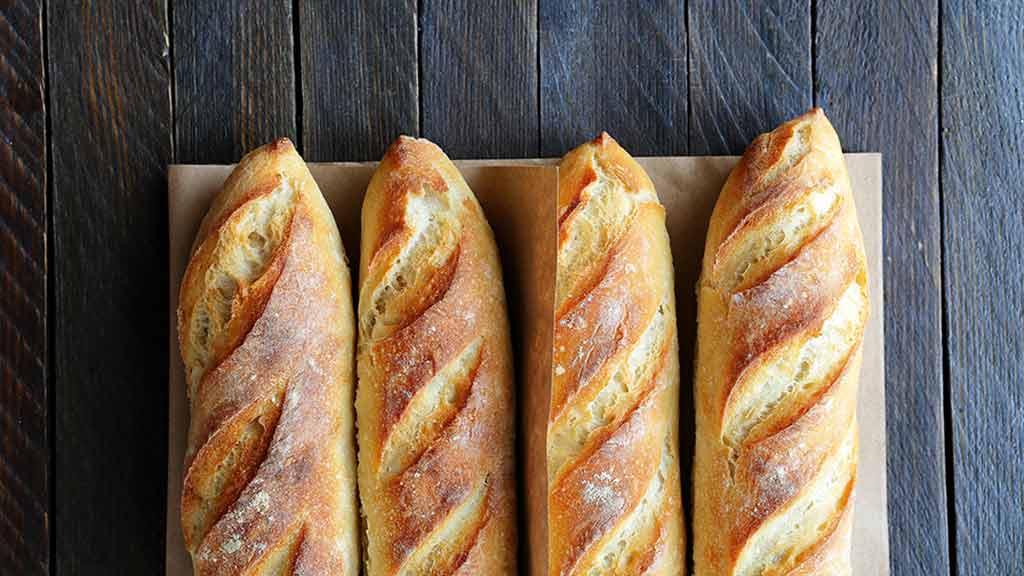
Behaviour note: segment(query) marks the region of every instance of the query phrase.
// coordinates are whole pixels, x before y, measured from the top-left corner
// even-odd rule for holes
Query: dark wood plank
[[[1024,570],[1024,375],[1022,325],[1024,321],[1024,289],[1020,280],[1024,270],[1024,205],[1020,191],[1024,131],[1024,4],[1009,2],[943,0],[941,75],[943,257],[947,357],[951,412],[955,512],[955,561],[958,575],[1021,574]]]
[[[894,575],[936,575],[949,573],[945,477],[942,351],[940,221],[938,169],[937,4],[923,0],[906,0],[879,4],[829,0],[818,0],[815,46],[816,101],[829,115],[847,151],[877,151],[883,154],[884,218],[884,271],[887,396],[888,497],[890,533],[890,562]]]
[[[502,0],[434,0],[421,3],[420,79],[422,135],[438,143],[452,158],[535,157],[539,151],[539,128],[537,50],[537,0],[506,1]]]
[[[632,0],[625,2],[572,0],[563,2],[541,2],[539,18],[540,40],[541,156],[558,156],[605,130],[634,155],[673,155],[686,153],[688,147],[687,60],[686,16],[683,3]]]
[[[226,2],[215,0],[178,0],[173,5],[173,35],[176,156],[181,163],[234,163],[248,151],[278,137],[287,136],[297,142],[296,97],[292,2],[269,0]]]
[[[0,4],[0,140],[0,573],[34,575],[49,574],[49,526],[50,500],[48,469],[49,463],[46,318],[47,304],[45,120],[42,31],[42,4],[36,0],[17,0]]]
[[[307,160],[334,161],[376,160],[382,156],[389,143],[401,134],[416,135],[420,132],[418,114],[416,0],[361,0],[357,2],[337,2],[326,0],[300,0],[299,17],[301,22],[302,118],[304,153]]]
[[[810,15],[810,0],[691,0],[688,4],[689,39],[690,109],[689,147],[691,154],[741,154],[754,137],[807,110],[812,105]]]
[[[52,132],[53,290],[56,475],[55,480],[57,537],[55,565],[58,574],[159,574],[163,572],[167,410],[167,284],[166,166],[171,160],[172,143],[167,5],[161,0],[147,2],[86,0],[71,3],[54,1],[47,7],[49,86]]]

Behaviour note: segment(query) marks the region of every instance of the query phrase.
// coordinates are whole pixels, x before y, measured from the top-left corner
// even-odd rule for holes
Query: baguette
[[[437,146],[425,140],[401,137],[388,149],[369,185],[362,209],[357,400],[360,494],[367,531],[367,576],[454,574],[515,574],[516,548],[513,460],[513,383],[510,339],[500,266],[494,238],[477,200],[454,165]]]
[[[653,185],[639,164],[606,133],[568,153],[559,164],[558,235],[553,368],[546,437],[547,511],[546,569],[535,559],[534,574],[564,575],[661,574],[676,576],[684,572],[685,535],[681,505],[678,445],[679,362],[672,260],[664,213]]]
[[[201,223],[181,288],[178,311],[178,336],[186,370],[190,413],[181,517],[185,540],[197,575],[274,574],[357,574],[359,552],[355,494],[352,398],[354,329],[349,272],[338,230],[316,183],[289,141],[284,138],[247,154],[231,174]]]
[[[725,183],[710,222],[698,292],[698,346],[695,394],[697,411],[694,474],[694,572],[699,575],[850,574],[850,535],[857,462],[856,399],[863,333],[868,311],[867,275],[864,251],[851,188],[838,138],[822,111],[817,108],[755,139]]]

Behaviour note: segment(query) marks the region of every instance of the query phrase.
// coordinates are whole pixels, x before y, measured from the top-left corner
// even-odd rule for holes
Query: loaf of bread
[[[685,536],[680,494],[678,442],[679,365],[673,269],[664,211],[651,181],[639,164],[606,133],[568,153],[559,164],[558,235],[552,370],[546,439],[546,525],[535,528],[546,535],[546,554],[531,543],[533,574],[565,575],[681,575],[684,571]]]
[[[697,411],[694,474],[694,562],[696,575],[849,574],[852,507],[857,461],[856,401],[862,338],[868,310],[867,274],[863,246],[851,189],[838,137],[821,110],[815,109],[754,140],[724,185],[710,222],[698,292],[698,345],[695,397]]]
[[[338,230],[317,185],[289,140],[282,139],[251,152],[237,165],[201,223],[181,288],[178,312],[178,335],[186,373],[191,416],[188,437],[181,515],[184,537],[197,575],[358,574],[359,554],[355,485],[353,394],[354,323],[349,272]]]
[[[360,498],[367,531],[367,576],[475,574],[508,575],[516,573],[513,380],[509,328],[499,260],[493,234],[475,197],[455,166],[434,143],[402,136],[387,151],[369,185],[362,209],[357,400]]]

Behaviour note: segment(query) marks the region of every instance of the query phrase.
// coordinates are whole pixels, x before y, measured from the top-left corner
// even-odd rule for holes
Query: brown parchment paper
[[[519,433],[543,442],[541,428],[527,418],[529,406],[546,406],[549,381],[556,236],[557,171],[552,160],[468,160],[456,162],[482,205],[495,234],[501,256],[516,356],[517,402],[520,419]],[[854,573],[858,576],[889,575],[886,488],[881,209],[881,157],[876,154],[847,154],[847,159],[867,254],[871,288],[871,317],[866,329],[859,399],[860,451],[853,544]],[[675,267],[682,375],[681,434],[683,493],[690,502],[689,480],[693,440],[692,379],[696,305],[695,292],[707,223],[720,189],[737,157],[675,157],[639,159],[655,184],[666,211]],[[170,333],[166,574],[174,576],[193,574],[180,529],[180,497],[188,413],[184,377],[177,344],[175,311],[179,287],[199,221],[233,166],[174,165],[169,168],[169,325]],[[359,225],[362,198],[376,163],[310,164],[310,168],[336,217],[354,275],[358,269]],[[533,476],[520,450],[517,454],[521,540],[525,550],[528,539],[525,478]],[[524,572],[528,561],[521,559]]]

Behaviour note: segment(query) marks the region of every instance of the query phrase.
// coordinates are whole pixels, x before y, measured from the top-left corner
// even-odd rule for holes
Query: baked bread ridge
[[[546,444],[548,484],[547,518],[548,540],[547,571],[548,575],[683,574],[685,545],[678,455],[679,367],[673,270],[664,212],[653,185],[639,164],[605,132],[568,153],[559,164],[559,219],[552,385]]]
[[[357,410],[360,495],[367,533],[367,574],[371,576],[401,574],[515,574],[516,568],[513,377],[510,337],[500,265],[493,234],[473,193],[451,161],[432,142],[402,136],[390,146],[371,180],[363,203],[360,270]]]
[[[853,499],[857,460],[856,399],[863,333],[869,310],[866,261],[850,183],[838,137],[820,108],[807,113],[754,140],[726,181],[710,221],[698,291],[697,365],[695,382],[696,434],[694,473],[694,566],[696,575],[849,574]]]
[[[354,418],[352,406],[354,327],[349,271],[336,224],[309,170],[286,138],[252,151],[238,163],[202,221],[180,291],[178,313],[179,344],[187,374],[190,417],[181,513],[186,546],[192,557],[195,574],[358,574],[359,565],[358,524],[355,499]]]

